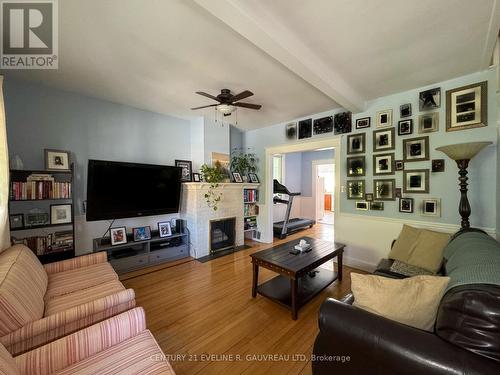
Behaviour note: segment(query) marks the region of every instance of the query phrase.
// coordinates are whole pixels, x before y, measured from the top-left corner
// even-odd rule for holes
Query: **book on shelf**
[[[255,204],[251,204],[245,203],[244,206],[244,216],[254,216],[259,214],[259,206]]]
[[[46,180],[45,181],[35,180],[24,182],[18,181],[14,181],[11,183],[10,198],[12,200],[31,200],[54,199],[71,199],[71,182],[58,182]]]
[[[71,250],[74,244],[73,233],[72,231],[61,231],[45,235],[33,236],[22,238],[12,238],[13,244],[23,244],[29,248],[37,255],[41,255]]]
[[[259,191],[255,189],[245,189],[244,192],[244,202],[257,202],[259,198]]]

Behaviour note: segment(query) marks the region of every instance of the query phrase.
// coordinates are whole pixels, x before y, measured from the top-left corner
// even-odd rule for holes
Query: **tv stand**
[[[108,260],[118,274],[122,274],[162,263],[189,257],[189,232],[171,234],[172,236],[160,238],[157,231],[153,231],[151,239],[142,241],[134,242],[131,235],[127,235],[128,243],[114,246],[110,244],[110,238],[97,238],[93,240],[93,252],[107,251]]]

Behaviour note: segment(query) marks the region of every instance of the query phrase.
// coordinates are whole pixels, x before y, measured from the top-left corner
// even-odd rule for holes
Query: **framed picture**
[[[334,115],[333,125],[334,127],[334,133],[335,135],[340,134],[350,133],[352,130],[352,113],[350,112],[341,112],[343,113],[338,113]]]
[[[403,172],[403,193],[429,193],[429,169],[422,169],[420,170],[409,170]]]
[[[446,91],[446,132],[487,126],[487,81],[470,85]]]
[[[432,163],[432,167],[431,171],[434,172],[444,172],[445,170],[445,160],[443,159],[435,159],[430,163]]]
[[[413,121],[412,119],[408,119],[406,120],[402,120],[398,122],[398,135],[407,135],[412,134],[413,130]]]
[[[374,180],[374,191],[375,197],[374,195],[375,200],[395,200],[395,191],[394,193],[396,181],[395,179],[381,179],[379,180]]]
[[[192,163],[191,161],[183,160],[175,160],[175,166],[177,167],[182,167],[181,182],[191,182],[192,180]]]
[[[192,176],[192,181],[195,182],[201,182],[201,177],[199,173],[193,173]]]
[[[49,149],[44,149],[45,157],[45,169],[50,170],[70,170],[70,153],[69,151]]]
[[[50,218],[48,213],[46,212],[30,212],[25,214],[25,226],[28,227],[41,225],[45,225],[50,223]]]
[[[347,153],[348,155],[353,154],[365,153],[366,134],[364,133],[360,133],[358,134],[348,135],[347,138]]]
[[[390,153],[386,154],[373,154],[373,175],[391,175],[395,173],[394,167],[394,163],[395,153]]]
[[[238,183],[242,183],[243,181],[241,174],[238,172],[232,172],[233,180],[234,182]]]
[[[296,140],[297,138],[297,124],[298,123],[294,122],[286,125],[286,138],[289,140]]]
[[[412,198],[401,198],[399,201],[399,212],[408,213],[413,213],[414,199]]]
[[[72,204],[57,204],[55,205],[50,205],[50,224],[68,224],[72,223]]]
[[[298,126],[298,139],[310,138],[312,135],[312,119],[305,119],[307,120],[303,120],[299,121]]]
[[[372,202],[371,201],[370,208],[371,210],[382,211],[384,210],[384,202],[376,201]]]
[[[365,200],[369,202],[373,201],[373,193],[366,193],[365,196]]]
[[[376,126],[377,128],[386,127],[392,126],[392,109],[387,109],[389,110],[378,111],[376,114]]]
[[[366,118],[361,118],[356,120],[356,129],[370,128],[371,118],[369,117],[364,117]]]
[[[158,229],[159,237],[164,238],[164,237],[168,237],[172,235],[171,224],[170,222],[159,222],[158,225]]]
[[[412,108],[410,103],[406,104],[404,104],[400,106],[400,116],[401,118],[410,117],[412,114]]]
[[[369,206],[369,203],[365,201],[357,201],[356,200],[355,205],[356,210],[368,210]]]
[[[425,133],[434,132],[438,131],[439,127],[439,112],[433,112],[429,113],[425,113],[420,115],[419,118],[419,133]]]
[[[429,160],[429,139],[428,135],[423,137],[413,138],[403,140],[403,162],[409,162],[424,161]]]
[[[364,198],[365,190],[365,184],[364,180],[348,180],[347,183],[347,199],[362,199]]]
[[[396,160],[395,163],[395,169],[396,171],[400,171],[404,170],[404,162],[401,160]]]
[[[23,214],[10,214],[9,217],[10,229],[20,229],[24,227],[24,218]]]
[[[254,183],[258,183],[260,182],[257,175],[254,173],[250,173],[249,172],[248,177],[249,182]]]
[[[111,243],[111,245],[115,245],[126,244],[127,240],[126,227],[116,227],[110,229]]]
[[[440,107],[441,103],[441,88],[431,88],[433,89],[426,90],[419,93],[419,107],[420,111],[425,111],[434,109]]]
[[[373,131],[373,152],[386,151],[395,149],[395,128],[387,129],[377,130]]]
[[[402,189],[400,188],[395,188],[395,197],[398,198],[402,198]]]
[[[365,156],[355,156],[353,157],[347,157],[347,176],[350,177],[356,177],[365,176]]]
[[[333,118],[332,116],[329,116],[318,119],[313,120],[313,131],[314,135],[329,133],[333,132],[334,128]]]
[[[145,227],[141,227],[133,228],[132,233],[133,231],[133,241],[136,242],[141,241],[148,240],[152,238],[151,234],[151,230],[150,226],[143,226]]]
[[[437,198],[426,198],[428,199],[423,199],[422,204],[422,212],[421,212],[423,216],[427,216],[440,217],[441,215],[441,200]]]

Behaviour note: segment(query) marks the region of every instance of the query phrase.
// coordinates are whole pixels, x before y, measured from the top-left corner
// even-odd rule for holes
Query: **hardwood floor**
[[[252,248],[204,263],[194,260],[124,280],[124,286],[135,289],[137,305],[145,308],[149,328],[166,354],[179,357],[169,360],[177,374],[311,374],[310,358],[313,343],[318,331],[317,324],[319,307],[326,297],[340,298],[350,291],[350,271],[361,272],[344,266],[344,276],[342,282],[336,281],[299,311],[298,320],[293,321],[288,310],[259,295],[255,299],[251,298],[252,269],[249,254],[273,245],[250,242]],[[317,224],[314,228],[296,234],[275,243],[281,243],[307,235],[313,237],[328,240],[333,239],[333,226]],[[265,269],[260,270],[259,283],[277,275]],[[277,354],[282,357],[269,359],[261,356]]]

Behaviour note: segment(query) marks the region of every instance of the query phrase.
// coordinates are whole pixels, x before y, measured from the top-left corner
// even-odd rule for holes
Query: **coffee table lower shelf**
[[[322,268],[317,268],[316,271],[315,277],[311,277],[307,274],[298,280],[297,297],[297,309],[304,305],[337,279],[338,275],[337,272]],[[269,298],[291,310],[292,309],[291,294],[291,279],[283,275],[279,275],[275,277],[257,287],[257,293],[268,298]]]

